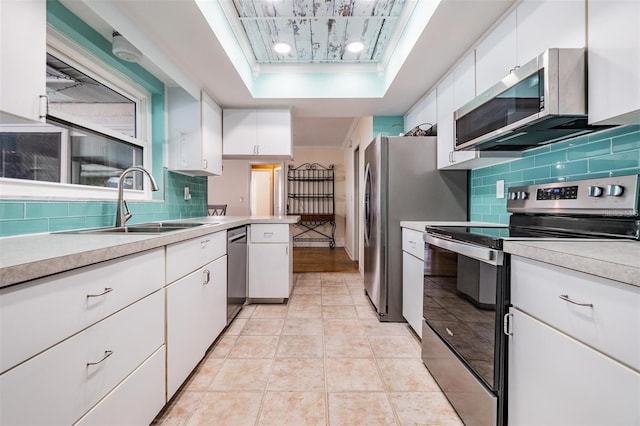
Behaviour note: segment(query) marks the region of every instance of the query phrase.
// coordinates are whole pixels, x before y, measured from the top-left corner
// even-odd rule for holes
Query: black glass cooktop
[[[640,220],[636,218],[601,218],[567,217],[520,217],[513,215],[509,226],[499,227],[440,226],[427,226],[426,231],[431,234],[435,234],[444,238],[486,246],[498,250],[502,249],[504,239],[531,238],[573,238],[577,239],[614,238],[640,239]]]

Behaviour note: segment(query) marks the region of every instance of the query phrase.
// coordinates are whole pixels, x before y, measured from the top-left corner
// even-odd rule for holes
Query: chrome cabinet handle
[[[207,246],[207,245],[210,241],[210,239],[205,239],[207,240],[203,240],[199,243],[201,243],[201,248],[203,248]]]
[[[273,232],[264,232],[264,237],[271,237],[273,236]]]
[[[510,322],[509,318],[512,317],[512,313],[506,313],[503,318],[503,331],[506,336],[513,336],[513,332],[510,331]]]
[[[415,248],[416,246],[416,241],[409,240],[409,242],[408,240],[409,244],[413,245],[411,246]]]
[[[449,153],[449,161],[450,163],[454,163],[454,153],[455,152],[451,151]]]
[[[209,270],[208,269],[204,269],[206,270],[203,270],[203,285],[205,285],[209,283],[210,281],[210,275],[211,275]]]
[[[591,303],[582,303],[571,300],[569,296],[567,295],[559,295],[559,298],[570,303],[580,306],[590,307],[593,308],[593,304]]]
[[[91,362],[87,363],[87,367],[89,366],[96,365],[102,362],[112,355],[113,353],[114,352],[110,350],[106,350],[104,355],[103,358],[95,362]]]
[[[99,297],[104,295],[113,291],[113,288],[105,288],[103,292],[98,294],[87,294],[87,298],[95,297]]]
[[[207,169],[208,167],[208,161],[207,159],[203,159],[203,169]]]

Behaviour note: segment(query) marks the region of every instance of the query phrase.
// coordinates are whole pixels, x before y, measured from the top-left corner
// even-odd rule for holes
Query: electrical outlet
[[[190,191],[188,186],[185,186],[184,189],[184,200],[190,200],[191,198],[191,196]]]
[[[496,181],[496,198],[500,199],[504,198],[504,180],[500,180]]]

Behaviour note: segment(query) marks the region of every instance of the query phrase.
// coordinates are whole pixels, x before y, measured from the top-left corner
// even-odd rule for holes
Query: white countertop
[[[633,285],[640,286],[640,241],[591,241],[585,240],[568,242],[560,240],[548,241],[533,240],[523,241],[504,240],[504,251],[511,254],[520,256],[617,281]]]
[[[299,216],[249,217],[217,216],[208,216],[194,219],[162,222],[185,222],[204,223],[209,225],[161,234],[110,234],[52,233],[5,237],[0,238],[0,288],[26,281],[135,253],[238,226],[255,223],[274,223],[291,224],[299,222]]]

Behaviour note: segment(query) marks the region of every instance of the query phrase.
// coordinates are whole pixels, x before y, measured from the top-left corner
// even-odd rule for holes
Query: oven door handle
[[[500,266],[503,264],[503,252],[498,250],[493,249],[486,247],[471,245],[451,240],[442,239],[429,234],[425,234],[424,239],[428,244],[436,246],[464,256],[470,257],[491,265]]]

